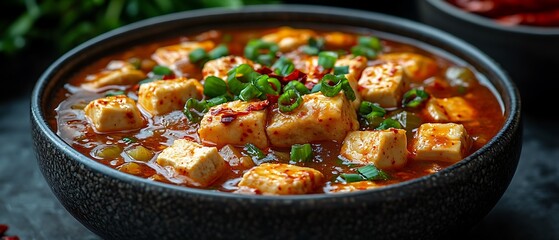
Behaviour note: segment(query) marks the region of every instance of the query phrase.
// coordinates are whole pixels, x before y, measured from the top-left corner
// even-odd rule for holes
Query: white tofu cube
[[[344,140],[341,149],[341,155],[352,162],[362,164],[372,164],[381,170],[396,169],[402,167],[407,163],[408,156],[406,130],[400,129],[388,129],[386,130],[362,131],[356,131],[350,132]]]
[[[309,29],[296,29],[289,27],[280,27],[277,32],[270,33],[265,35],[260,38],[263,40],[269,42],[273,42],[277,44],[281,52],[285,52],[294,50],[303,45],[307,45],[309,38],[316,36],[315,32]]]
[[[301,105],[291,112],[271,111],[269,123],[266,131],[272,145],[278,147],[289,147],[294,144],[299,144],[320,141],[342,141],[349,131],[358,130],[359,124],[357,120],[356,112],[347,98],[342,92],[333,97],[327,97],[318,92],[301,96],[303,100]]]
[[[422,55],[417,53],[407,52],[401,53],[392,53],[382,54],[377,57],[380,59],[389,62],[395,63],[403,66],[406,75],[412,80],[416,82],[421,82],[425,80],[430,77],[434,76],[438,70],[438,66],[435,60],[427,56]]]
[[[359,88],[359,93],[364,100],[376,103],[385,108],[398,107],[401,103],[402,96],[408,88],[409,84],[401,66],[391,63],[386,63],[377,65],[365,68],[358,82]]]
[[[145,120],[142,115],[134,100],[124,95],[120,95],[116,96],[111,96],[98,99],[89,102],[84,109],[86,116],[92,124],[95,130],[99,132],[106,132],[117,131],[132,130],[140,128],[146,124]]]
[[[462,124],[450,123],[425,123],[420,126],[414,138],[413,150],[416,154],[413,154],[415,160],[437,161],[441,161],[454,163],[464,158],[466,155],[471,145],[471,140],[466,130]]]
[[[178,79],[166,80],[157,80],[152,82],[141,84],[138,93],[138,103],[148,112],[153,115],[160,115],[168,113],[175,110],[179,110],[183,109],[186,102],[189,98],[201,99],[203,96],[203,86],[196,79],[176,78]]]
[[[330,193],[349,192],[366,190],[371,189],[378,188],[384,186],[374,181],[357,181],[359,182],[343,183],[335,183],[325,189],[325,192]]]
[[[230,55],[231,56],[226,56],[211,60],[205,63],[202,70],[202,74],[204,79],[210,76],[215,76],[220,78],[226,81],[228,76],[227,77],[227,73],[232,69],[242,64],[247,64],[254,68],[254,63],[250,60],[243,57]]]
[[[135,84],[142,80],[147,78],[145,73],[137,69],[131,64],[121,61],[113,61],[107,65],[107,69],[104,70],[96,74],[88,75],[85,82],[81,85],[86,89],[95,91],[96,90],[103,87],[113,85],[126,85]]]
[[[171,146],[163,150],[158,156],[156,162],[163,167],[171,167],[177,174],[185,176],[192,181],[191,184],[203,187],[209,186],[223,174],[226,169],[226,163],[222,157],[220,156],[216,147],[206,147],[194,142],[184,139],[176,139]]]
[[[356,36],[351,34],[340,32],[328,32],[323,35],[325,42],[326,46],[336,49],[337,48],[341,48],[349,46],[355,45],[357,40]]]
[[[465,99],[461,97],[439,98],[435,98],[433,97],[427,102],[425,110],[427,111],[429,116],[436,122],[459,122],[470,121],[475,120],[476,116],[476,111],[471,106]]]
[[[296,166],[296,165],[277,163],[264,163],[255,167],[254,167],[245,173],[238,185],[240,187],[245,187],[255,189],[257,194],[272,195],[290,195],[312,193],[317,191],[324,183],[324,175],[319,171],[312,168]]]
[[[204,115],[199,127],[198,132],[201,140],[209,144],[214,144],[220,147],[229,144],[236,146],[243,146],[247,143],[251,143],[262,149],[268,147],[268,139],[266,135],[265,129],[267,117],[267,110],[259,107],[263,102],[246,102],[238,100],[218,105],[213,107]]]

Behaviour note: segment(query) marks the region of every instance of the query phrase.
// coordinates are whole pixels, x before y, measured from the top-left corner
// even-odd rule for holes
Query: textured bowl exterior
[[[521,92],[524,105],[530,105],[527,109],[538,106],[543,102],[554,99],[555,91],[559,85],[556,81],[549,81],[545,76],[556,76],[559,63],[557,59],[559,55],[559,27],[503,26],[490,19],[465,12],[447,3],[443,0],[418,0],[418,17],[424,23],[452,34],[468,42],[478,48],[496,61],[518,86]],[[553,87],[542,88],[543,84]]]
[[[468,230],[491,210],[507,188],[516,168],[521,150],[521,136],[520,99],[513,83],[491,60],[474,48],[453,37],[426,26],[381,14],[336,8],[299,5],[275,6],[251,6],[237,10],[217,9],[192,11],[160,17],[128,26],[98,37],[78,47],[60,58],[44,73],[33,91],[31,107],[32,132],[38,164],[51,189],[67,210],[86,227],[105,239],[345,239],[431,239],[442,238]],[[414,38],[445,50],[472,64],[486,75],[502,98],[507,120],[503,129],[484,147],[466,159],[436,174],[374,190],[330,195],[322,194],[295,196],[252,196],[193,189],[151,181],[116,171],[80,154],[59,138],[46,122],[45,112],[50,111],[48,102],[54,91],[62,85],[66,76],[86,62],[111,49],[150,36],[189,27],[204,27],[223,22],[242,24],[253,22],[283,24],[306,22],[325,26],[336,25],[369,28]]]

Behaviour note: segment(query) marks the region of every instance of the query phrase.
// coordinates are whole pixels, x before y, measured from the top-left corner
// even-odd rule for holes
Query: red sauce
[[[124,49],[97,60],[76,73],[50,103],[53,110],[48,118],[52,128],[57,130],[58,134],[75,149],[94,160],[115,169],[148,179],[195,188],[200,187],[186,181],[156,162],[157,155],[177,139],[186,139],[200,143],[206,146],[216,146],[216,144],[202,140],[197,132],[200,124],[188,122],[181,109],[165,114],[156,116],[143,115],[148,121],[144,127],[136,130],[101,133],[96,131],[84,116],[83,107],[90,101],[104,97],[107,92],[118,90],[124,91],[129,97],[138,100],[138,84],[110,86],[97,91],[87,90],[79,87],[91,74],[95,74],[104,69],[111,60],[135,62],[139,59],[143,63],[137,68],[148,75],[155,64],[152,55],[158,48],[176,44],[182,41],[197,41],[210,40],[227,45],[231,55],[243,56],[244,45],[252,38],[276,31],[278,29],[247,29],[245,30],[216,30],[193,35],[174,38]],[[475,120],[462,122],[474,144],[467,150],[466,156],[474,152],[488,142],[502,126],[504,119],[500,103],[488,87],[474,75],[467,75],[466,88],[453,84],[446,72],[452,67],[473,71],[466,66],[461,66],[444,56],[437,55],[419,47],[388,39],[381,39],[383,47],[379,55],[393,53],[412,53],[431,59],[434,65],[420,71],[419,74],[430,76],[420,81],[413,80],[408,87],[422,88],[429,93],[431,97],[441,98],[458,96],[464,98],[477,114]],[[314,156],[312,161],[297,163],[298,166],[313,168],[321,172],[326,180],[325,184],[314,191],[314,193],[330,192],[335,184],[340,184],[339,174],[355,173],[355,165],[340,160],[341,141],[325,141],[311,142]],[[431,161],[414,161],[415,151],[411,148],[415,140],[413,136],[417,128],[408,129],[408,162],[403,168],[385,170],[390,176],[389,180],[374,182],[380,186],[406,181],[433,173],[450,166],[451,162]],[[242,176],[250,169],[250,165],[229,163],[224,174],[206,188],[220,191],[233,192],[238,189],[237,184]],[[246,110],[238,111],[222,108],[215,111],[230,113],[221,117],[221,122],[231,124],[238,118],[253,111],[265,110],[271,112],[278,111],[277,97],[269,96],[268,100],[253,103]],[[268,155],[264,160],[254,160],[254,164],[258,165],[264,162],[289,163],[290,148],[271,146],[266,149],[260,149]],[[125,151],[138,146],[142,146],[153,154],[151,158],[140,161],[131,158]],[[343,49],[347,51],[356,43],[357,34],[344,33],[346,38],[343,43],[334,47],[326,45],[325,50]],[[296,80],[311,88],[315,85],[306,79],[307,74],[302,69],[298,69],[281,80]],[[415,115],[423,122],[433,122],[432,117],[425,108],[425,103],[419,107],[405,110]],[[185,68],[191,70],[184,74],[191,78],[202,79],[202,70],[200,66],[193,65]],[[382,57],[367,60],[368,67],[383,63]],[[387,116],[392,116],[403,110],[399,108],[386,108]],[[357,189],[366,189],[369,183],[360,183],[353,186]],[[243,146],[234,146],[242,154],[247,155]],[[299,54],[297,58],[303,58],[298,49],[288,54]],[[260,72],[271,72],[264,67],[255,71]],[[116,153],[105,150],[111,146]],[[243,139],[251,132],[244,132]],[[253,194],[261,191],[252,189]],[[320,35],[325,32],[316,30]],[[333,118],[328,118],[329,125]],[[214,111],[207,114],[218,114]],[[215,116],[208,116],[215,120]],[[243,162],[243,158],[236,161]]]

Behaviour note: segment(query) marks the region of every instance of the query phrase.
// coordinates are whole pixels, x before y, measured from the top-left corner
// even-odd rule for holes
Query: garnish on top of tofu
[[[118,170],[157,181],[189,187],[244,194],[288,195],[348,192],[374,189],[433,173],[463,159],[478,149],[497,133],[503,123],[503,114],[498,100],[486,86],[477,80],[475,70],[415,46],[374,35],[283,26],[265,29],[215,30],[187,36],[175,41],[164,41],[129,49],[109,57],[110,61],[100,60],[76,75],[60,98],[55,100],[58,133],[75,148],[94,159]]]

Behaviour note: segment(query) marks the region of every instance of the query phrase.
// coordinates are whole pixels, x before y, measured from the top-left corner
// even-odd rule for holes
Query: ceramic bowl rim
[[[546,27],[522,25],[514,26],[507,26],[497,23],[492,19],[467,12],[449,3],[444,0],[419,0],[422,1],[426,1],[423,3],[429,4],[436,9],[446,14],[452,18],[456,18],[462,21],[470,23],[475,25],[481,27],[504,33],[509,33],[530,36],[540,36],[544,37],[549,36],[559,36],[559,27]]]
[[[520,115],[520,97],[515,85],[496,63],[486,55],[471,45],[449,34],[426,25],[406,19],[375,12],[334,7],[298,4],[279,4],[277,5],[257,5],[247,6],[239,9],[221,8],[200,9],[164,15],[126,25],[100,35],[83,43],[64,54],[56,60],[45,70],[36,83],[31,94],[31,118],[37,129],[52,143],[68,157],[93,171],[108,177],[128,184],[141,186],[149,191],[168,191],[210,197],[268,202],[273,201],[283,203],[290,203],[294,201],[313,201],[352,197],[362,195],[376,195],[380,197],[394,192],[400,196],[413,193],[404,189],[414,189],[430,179],[441,178],[446,174],[458,171],[485,154],[493,154],[489,150],[497,147],[503,136],[512,133],[521,127],[519,123]],[[267,195],[250,195],[204,190],[154,181],[121,172],[95,161],[80,153],[64,141],[49,127],[42,106],[42,100],[46,94],[53,94],[46,90],[50,80],[59,69],[73,56],[87,51],[98,42],[133,30],[154,24],[178,19],[188,19],[208,15],[254,13],[259,12],[305,14],[310,10],[338,17],[349,15],[371,21],[396,22],[398,27],[406,26],[417,29],[417,33],[428,33],[459,51],[466,51],[472,55],[497,76],[497,81],[503,86],[501,98],[505,107],[509,104],[510,112],[499,132],[484,146],[466,158],[436,173],[415,179],[379,188],[345,193],[327,194],[285,195],[281,196]],[[506,102],[507,96],[510,101]]]

